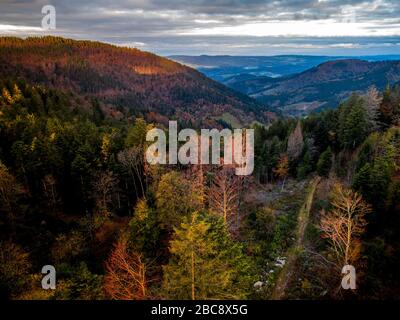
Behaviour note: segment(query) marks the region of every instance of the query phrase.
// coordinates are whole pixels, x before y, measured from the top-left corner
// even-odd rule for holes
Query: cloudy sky
[[[232,0],[109,0],[0,0],[0,35],[27,36],[53,34],[78,39],[88,39],[97,40],[134,47],[164,55],[177,54],[222,54],[245,55],[300,54],[357,55],[390,54],[400,54],[400,0],[374,0],[370,1],[358,0]],[[56,31],[46,31],[41,28],[42,6],[52,4],[56,10]]]

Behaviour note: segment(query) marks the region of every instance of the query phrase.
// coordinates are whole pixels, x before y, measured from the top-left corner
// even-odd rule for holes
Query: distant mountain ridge
[[[364,60],[372,62],[375,61],[400,60],[400,54],[398,55],[386,55],[364,56],[324,56],[302,55],[255,56],[231,56],[227,55],[215,56],[206,55],[194,56],[175,55],[168,58],[195,68],[211,78],[226,84],[229,79],[235,76],[241,75],[256,76],[266,76],[275,78],[300,73],[328,61],[352,59]]]
[[[369,57],[372,61],[357,59],[345,59],[337,57],[330,61],[325,61],[317,65],[297,73],[284,75],[280,77],[269,77],[264,75],[258,76],[256,70],[250,73],[246,70],[239,74],[223,78],[222,83],[238,91],[248,95],[256,99],[273,111],[288,115],[305,115],[312,111],[318,111],[323,109],[336,107],[354,92],[363,93],[371,86],[375,86],[380,90],[384,89],[388,84],[393,85],[400,82],[400,60],[391,60],[398,56],[376,56]],[[270,69],[276,68],[284,71],[284,73],[297,68],[303,68],[308,64],[312,64],[330,57],[284,56],[268,57],[279,62]],[[202,62],[224,60],[225,64],[218,69],[220,71],[228,65],[232,67],[232,63],[242,63],[246,60],[258,63],[247,57],[217,57],[202,56]],[[297,60],[300,65],[292,66]],[[209,75],[213,71],[206,71]],[[389,59],[384,61],[379,59]]]
[[[117,110],[121,113],[127,112],[131,114],[162,119],[178,119],[183,122],[206,126],[215,126],[223,115],[228,114],[241,124],[247,124],[263,116],[261,105],[254,100],[208,78],[196,70],[159,56],[135,49],[119,47],[98,42],[73,40],[56,37],[28,38],[23,39],[3,36],[0,40],[0,78],[21,77],[34,84],[41,84],[59,89],[72,91],[85,96],[98,98],[104,105]]]
[[[231,78],[229,84],[231,87],[244,92],[254,98],[267,105],[274,110],[279,110],[286,114],[298,115],[310,113],[310,111],[336,107],[344,100],[350,96],[352,92],[364,93],[370,86],[374,86],[381,90],[385,88],[389,84],[394,85],[400,81],[400,61],[385,61],[371,62],[351,59],[353,60],[339,60],[327,62],[301,73],[276,79],[261,77],[254,79],[241,80],[239,77],[238,82]]]

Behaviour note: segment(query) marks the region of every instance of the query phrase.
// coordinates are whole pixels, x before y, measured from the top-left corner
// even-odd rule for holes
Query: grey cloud
[[[79,0],[66,1],[62,0],[0,0],[0,24],[39,27],[42,18],[41,7],[46,4],[53,4],[57,10],[57,29],[53,34],[77,38],[87,38],[119,44],[144,43],[143,48],[161,53],[184,53],[196,51],[197,53],[220,52],[229,53],[255,51],[253,52],[274,51],[268,47],[272,40],[258,37],[231,37],[179,36],[177,35],[198,28],[220,26],[235,26],[249,23],[278,20],[287,21],[330,19],[340,21],[343,17],[343,11],[353,8],[357,21],[364,22],[373,21],[377,31],[399,24],[400,8],[400,0],[383,0],[374,5],[375,1],[355,0],[283,0],[270,1],[262,0],[217,0],[213,1],[201,0],[174,0],[170,1],[156,0],[91,0],[87,1]],[[288,44],[285,50],[289,50],[291,43],[295,44],[292,49],[300,50],[303,43],[306,52],[312,43],[329,48],[329,44],[322,42],[317,37],[303,42],[297,43],[298,39],[282,39]],[[31,33],[16,32],[12,33],[23,36],[42,34],[41,32]],[[338,39],[330,39],[331,42],[342,41]],[[281,48],[275,44],[276,51]],[[355,39],[347,39],[351,42]]]

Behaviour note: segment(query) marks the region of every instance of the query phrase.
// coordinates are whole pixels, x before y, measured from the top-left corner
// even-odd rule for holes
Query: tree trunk
[[[191,262],[192,280],[192,286],[191,290],[192,300],[196,300],[195,293],[195,264],[194,251],[192,251],[191,258]]]

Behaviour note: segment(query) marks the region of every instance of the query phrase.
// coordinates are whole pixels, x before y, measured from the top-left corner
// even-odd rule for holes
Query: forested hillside
[[[387,85],[394,85],[400,82],[400,61],[380,61],[372,62],[354,59],[342,60],[328,61],[300,73],[279,78],[272,78],[263,76],[249,77],[238,76],[225,80],[225,84],[234,89],[249,95],[269,107],[270,110],[278,111],[286,115],[303,116],[315,111],[320,111],[329,108],[334,108],[351,96],[353,92],[364,94],[372,85],[383,91]]]
[[[341,299],[383,299],[399,297],[400,237],[400,88],[389,86],[381,92],[372,87],[363,95],[354,94],[337,108],[303,118],[280,118],[271,124],[261,117],[252,126],[255,130],[255,169],[252,177],[235,176],[233,166],[150,165],[145,162],[146,132],[159,122],[141,117],[141,113],[119,118],[110,115],[105,101],[111,97],[96,85],[93,90],[100,90],[105,97],[92,93],[82,73],[73,80],[66,68],[56,77],[52,72],[42,79],[37,67],[19,66],[16,58],[9,67],[3,63],[0,89],[0,296],[9,299]],[[348,264],[355,266],[357,273],[357,291],[340,289],[342,267]],[[43,265],[54,265],[57,271],[57,289],[44,291],[41,286]],[[108,50],[118,50],[113,47],[99,49],[97,44],[78,42],[84,52],[95,52],[97,61]],[[76,50],[76,43],[71,47],[59,39],[45,39],[54,42],[50,47],[61,57],[69,50]],[[37,43],[37,56],[46,55],[47,44],[39,45],[42,40],[27,40]],[[5,40],[13,43],[17,56],[25,47],[25,41]],[[127,53],[126,62],[129,66],[131,49],[117,49]],[[42,61],[43,72],[50,70]],[[12,72],[20,67],[17,78]],[[20,53],[21,59],[29,55]]]
[[[358,273],[359,289],[357,293],[341,297],[354,298],[390,299],[399,295],[399,278],[397,272],[400,266],[400,239],[398,231],[400,226],[400,128],[400,89],[388,87],[381,94],[374,88],[370,88],[364,96],[354,94],[344,103],[337,108],[299,120],[279,120],[267,129],[256,126],[256,177],[262,183],[274,183],[278,179],[283,186],[288,177],[293,177],[300,181],[316,175],[323,179],[318,184],[311,209],[310,220],[305,232],[304,247],[297,253],[296,272],[291,277],[285,297],[290,298],[318,298],[329,296],[329,283],[334,297],[341,296],[340,289],[334,289],[334,284],[338,285],[337,275],[345,264],[355,265]]]
[[[200,126],[215,127],[225,114],[231,114],[241,125],[251,123],[257,117],[264,117],[261,107],[256,101],[242,94],[235,92],[194,70],[162,57],[135,49],[118,47],[102,43],[89,41],[79,41],[61,38],[51,37],[21,39],[17,38],[3,37],[0,41],[0,77],[21,77],[33,84],[39,84],[97,98],[108,112],[117,119],[127,116],[141,116],[151,120],[165,123],[169,118],[178,119],[182,123]]]

